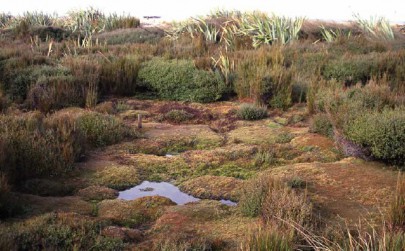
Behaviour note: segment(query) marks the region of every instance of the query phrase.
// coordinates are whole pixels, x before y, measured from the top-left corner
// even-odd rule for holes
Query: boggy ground
[[[27,183],[25,190],[15,196],[30,205],[25,214],[27,218],[34,217],[50,212],[68,213],[77,218],[89,217],[99,221],[107,220],[100,234],[120,239],[129,244],[129,249],[140,250],[203,247],[232,250],[239,247],[240,242],[257,223],[257,219],[244,217],[238,212],[238,207],[221,204],[218,200],[227,199],[238,201],[244,182],[262,173],[266,173],[289,180],[303,189],[303,183],[310,199],[327,223],[342,218],[348,222],[357,222],[359,218],[374,217],[383,212],[395,189],[397,173],[382,164],[344,156],[336,147],[332,139],[308,131],[309,119],[305,107],[297,105],[284,112],[271,110],[268,118],[254,122],[237,120],[236,113],[239,103],[225,102],[203,105],[199,104],[125,99],[112,101],[120,108],[117,114],[129,125],[137,128],[137,114],[143,114],[143,124],[139,138],[94,151],[82,162],[77,164],[74,174],[62,180],[35,180]],[[158,196],[146,197],[131,201],[117,200],[118,191],[140,184],[143,180],[156,181],[167,181],[179,186],[181,190],[203,200],[185,205],[177,205],[168,199]],[[186,111],[183,115],[171,114],[172,109]]]

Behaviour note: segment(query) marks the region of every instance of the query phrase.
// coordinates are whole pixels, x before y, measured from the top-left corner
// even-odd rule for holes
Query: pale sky
[[[381,1],[371,0],[367,1],[361,0],[336,0],[332,1],[324,0],[251,0],[244,1],[228,0],[180,0],[176,1],[160,0],[116,0],[112,1],[102,0],[97,1],[85,0],[67,0],[63,1],[53,0],[0,0],[0,12],[9,12],[13,14],[18,14],[23,12],[36,10],[51,13],[56,12],[62,15],[71,9],[84,8],[92,6],[106,12],[128,13],[140,17],[148,15],[160,15],[164,20],[183,19],[192,16],[206,14],[211,10],[218,8],[230,10],[235,9],[244,11],[259,10],[266,12],[289,16],[302,16],[311,19],[315,19],[336,20],[340,21],[353,19],[352,17],[354,13],[359,13],[361,17],[367,18],[376,15],[385,17],[394,22],[405,22],[405,0],[385,0]]]

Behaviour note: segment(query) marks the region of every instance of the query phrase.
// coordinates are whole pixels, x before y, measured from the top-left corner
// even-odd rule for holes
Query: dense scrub
[[[139,73],[139,77],[144,87],[156,93],[159,98],[182,101],[207,102],[212,102],[221,98],[225,90],[225,86],[220,76],[216,73],[197,69],[194,65],[192,61],[184,60],[174,60],[166,61],[158,58],[147,62],[143,65]]]
[[[46,117],[37,112],[21,115],[0,115],[0,136],[1,148],[0,171],[6,175],[11,183],[21,182],[28,178],[57,176],[68,172],[72,170],[74,162],[79,160],[85,152],[87,146],[104,146],[118,141],[127,136],[134,135],[118,120],[108,115],[103,115],[96,113],[90,113],[79,110],[63,111]]]

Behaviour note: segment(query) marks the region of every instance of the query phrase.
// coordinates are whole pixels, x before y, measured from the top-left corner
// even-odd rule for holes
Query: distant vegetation
[[[113,144],[127,138],[133,138],[138,135],[116,116],[100,113],[102,108],[96,106],[103,100],[119,97],[132,97],[206,103],[222,100],[239,100],[250,103],[241,106],[236,113],[240,119],[253,120],[265,118],[268,114],[267,108],[279,111],[286,110],[295,104],[304,104],[312,117],[310,131],[332,137],[343,151],[354,144],[356,150],[353,154],[395,165],[401,168],[405,166],[405,36],[398,27],[390,26],[387,20],[380,18],[366,20],[359,17],[348,25],[308,20],[301,18],[289,18],[257,12],[218,11],[208,15],[161,27],[142,27],[138,18],[115,14],[107,15],[96,9],[70,11],[65,18],[36,11],[16,16],[0,13],[0,210],[3,219],[19,212],[19,205],[13,205],[10,195],[11,190],[30,178],[59,177],[71,173],[76,162],[83,158],[88,150]],[[14,237],[24,242],[14,243],[22,250],[31,247],[57,249],[62,245],[71,249],[90,248],[99,250],[122,248],[122,243],[95,236],[104,223],[82,218],[78,223],[64,224],[65,215],[45,215],[16,232]],[[242,214],[251,217],[260,215],[264,222],[269,221],[272,216],[269,208],[288,214],[286,218],[306,227],[314,209],[304,195],[284,186],[281,181],[262,178],[247,186],[240,202]],[[355,244],[346,240],[353,237],[350,232],[339,247],[363,250],[367,244],[404,246],[405,240],[397,236],[398,230],[404,228],[403,198],[399,194],[392,215],[395,229],[383,236],[359,235]],[[245,250],[267,250],[272,246],[279,250],[290,250],[297,238],[296,230],[283,237],[269,230],[260,230],[244,245]],[[195,116],[184,110],[173,109],[163,118],[176,124],[191,119]],[[60,227],[64,227],[60,235],[67,236],[66,243],[55,244],[53,239]],[[322,245],[332,245],[309,234],[306,241]],[[90,241],[85,243],[74,239],[78,231]],[[290,204],[278,204],[273,201],[289,201]],[[44,243],[38,243],[37,238],[44,238]],[[403,183],[398,188],[403,195]],[[286,219],[281,212],[277,217]],[[104,109],[114,110],[112,106]]]

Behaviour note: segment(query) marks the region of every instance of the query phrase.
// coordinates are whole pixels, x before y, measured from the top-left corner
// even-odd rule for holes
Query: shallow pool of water
[[[124,191],[119,192],[118,199],[131,200],[147,196],[154,196],[156,195],[165,197],[170,199],[174,202],[180,205],[191,202],[199,201],[200,199],[194,197],[183,192],[179,190],[179,188],[170,183],[166,182],[154,182],[144,181],[139,185]],[[231,206],[235,206],[237,204],[229,200],[220,200],[221,203]]]

